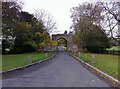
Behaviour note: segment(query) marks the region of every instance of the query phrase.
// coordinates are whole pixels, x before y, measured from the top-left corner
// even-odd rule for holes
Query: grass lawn
[[[107,50],[112,51],[120,51],[120,46],[112,46],[112,47],[107,49]]]
[[[28,56],[30,55],[32,59],[32,62],[34,62],[45,59],[46,55],[45,53],[40,53],[38,54],[32,53],[28,54],[20,54],[6,55],[2,55],[2,70],[5,70],[18,67],[26,65],[30,63],[28,60]],[[53,53],[48,53],[48,57],[53,55]]]
[[[118,56],[117,55],[113,55],[101,54],[96,54],[96,58],[93,62],[93,60],[91,56],[93,54],[89,53],[81,53],[81,55],[80,59],[90,64],[104,72],[112,76],[117,79],[118,79],[118,61],[119,59],[120,60],[119,58],[118,60]]]

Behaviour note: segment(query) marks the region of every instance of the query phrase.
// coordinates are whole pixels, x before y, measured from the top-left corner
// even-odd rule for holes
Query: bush
[[[106,53],[106,51],[104,47],[96,46],[98,45],[92,45],[94,46],[90,45],[92,46],[87,46],[87,50],[90,52],[95,53]]]
[[[27,53],[31,52],[35,52],[35,47],[32,46],[28,44],[24,44],[26,45],[14,45],[13,49],[10,50],[10,53],[14,54],[12,53],[16,54]]]

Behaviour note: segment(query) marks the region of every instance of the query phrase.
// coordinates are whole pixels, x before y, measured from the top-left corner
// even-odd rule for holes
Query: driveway
[[[53,58],[49,60],[36,65],[30,67],[22,70],[17,71],[10,73],[7,75],[3,76],[3,80],[2,81],[3,87],[110,87],[109,85],[102,80],[100,79],[95,75],[85,68],[75,59],[67,53],[65,52],[58,52]]]

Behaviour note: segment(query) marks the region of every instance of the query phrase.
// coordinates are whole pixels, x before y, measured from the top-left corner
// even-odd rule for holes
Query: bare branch
[[[41,11],[36,11],[35,14],[36,18],[41,22],[44,24],[46,31],[50,33],[54,30],[56,29],[56,23],[53,19],[51,15],[47,14],[44,10],[39,10]]]

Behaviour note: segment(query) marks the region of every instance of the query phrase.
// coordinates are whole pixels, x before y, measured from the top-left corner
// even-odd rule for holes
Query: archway
[[[63,46],[67,48],[65,49],[68,51],[78,50],[77,45],[75,45],[72,41],[72,34],[55,34],[53,35],[52,36],[52,40],[54,41],[58,41],[60,39],[64,39],[66,42],[66,46]],[[54,47],[52,48],[54,51],[58,51],[57,48],[59,47]]]
[[[67,40],[64,38],[60,38],[58,39],[57,40],[57,50],[60,51],[67,51]]]

